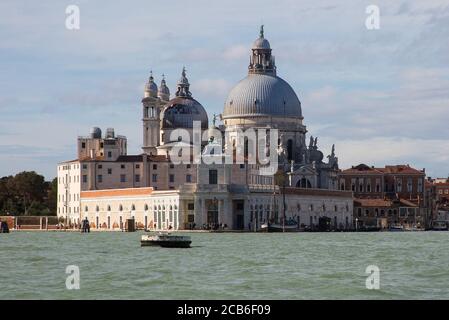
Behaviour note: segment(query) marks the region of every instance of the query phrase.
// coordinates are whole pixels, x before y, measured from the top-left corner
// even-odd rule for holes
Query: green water
[[[192,249],[182,249],[147,247],[140,247],[140,233],[121,233],[111,232],[85,234],[56,232],[15,232],[8,234],[0,234],[0,299],[248,299],[449,299],[449,232],[336,233],[240,234],[215,234],[201,233],[192,234]],[[366,277],[365,270],[368,265],[377,265],[380,270],[380,290],[368,290],[365,285]],[[80,290],[70,290],[66,289],[66,269],[67,265],[78,265],[80,272]]]

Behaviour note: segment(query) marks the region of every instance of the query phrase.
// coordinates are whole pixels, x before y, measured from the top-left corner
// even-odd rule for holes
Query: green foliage
[[[57,181],[56,177],[52,182],[46,182],[43,176],[33,171],[29,172],[25,171],[12,176],[7,176],[0,178],[0,215],[56,215],[57,185]]]

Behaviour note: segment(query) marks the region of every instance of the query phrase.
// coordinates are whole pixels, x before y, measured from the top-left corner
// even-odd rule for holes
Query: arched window
[[[111,206],[109,204],[107,207],[107,211],[111,211]]]
[[[144,211],[148,211],[148,206],[146,203],[144,206]]]
[[[119,207],[119,211],[123,211],[123,207],[120,203]]]
[[[96,212],[99,212],[99,206],[97,204],[96,208]]]
[[[287,142],[287,149],[288,159],[289,161],[293,160],[293,142],[290,138]]]
[[[135,206],[136,205],[132,204],[131,209],[133,212],[135,210]]]
[[[304,188],[312,188],[312,186],[310,182],[307,178],[302,178],[302,179],[298,181],[297,186],[297,187]]]
[[[88,212],[88,206],[85,206],[85,212]]]

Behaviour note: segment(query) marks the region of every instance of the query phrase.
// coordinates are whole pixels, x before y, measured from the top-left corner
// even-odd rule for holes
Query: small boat
[[[189,248],[192,241],[191,240],[190,236],[180,236],[172,235],[167,232],[160,232],[154,235],[141,235],[141,246],[156,246],[174,248]]]
[[[296,223],[290,223],[283,225],[284,224],[275,223],[267,224],[269,223],[265,223],[261,225],[261,231],[270,232],[297,232],[298,230],[298,224]]]
[[[434,231],[448,231],[448,223],[447,225],[446,221],[434,221],[432,229]]]
[[[390,227],[389,230],[390,231],[399,232],[397,231],[401,232],[399,231],[404,231],[404,227],[401,225],[394,225]]]

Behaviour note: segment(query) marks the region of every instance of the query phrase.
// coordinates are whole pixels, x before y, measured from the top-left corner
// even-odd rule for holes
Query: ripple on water
[[[140,247],[140,233],[92,233],[88,234],[55,232],[15,232],[2,236],[2,249],[0,261],[2,267],[0,299],[105,299],[109,298],[146,299],[413,299],[449,299],[449,251],[447,247],[449,233],[418,232],[402,233],[364,233],[232,234],[191,234],[193,245],[191,249],[172,249]],[[81,290],[66,290],[65,285],[66,275],[65,270],[68,265],[80,266]],[[365,286],[367,265],[377,265],[380,270],[380,290],[368,290]]]

